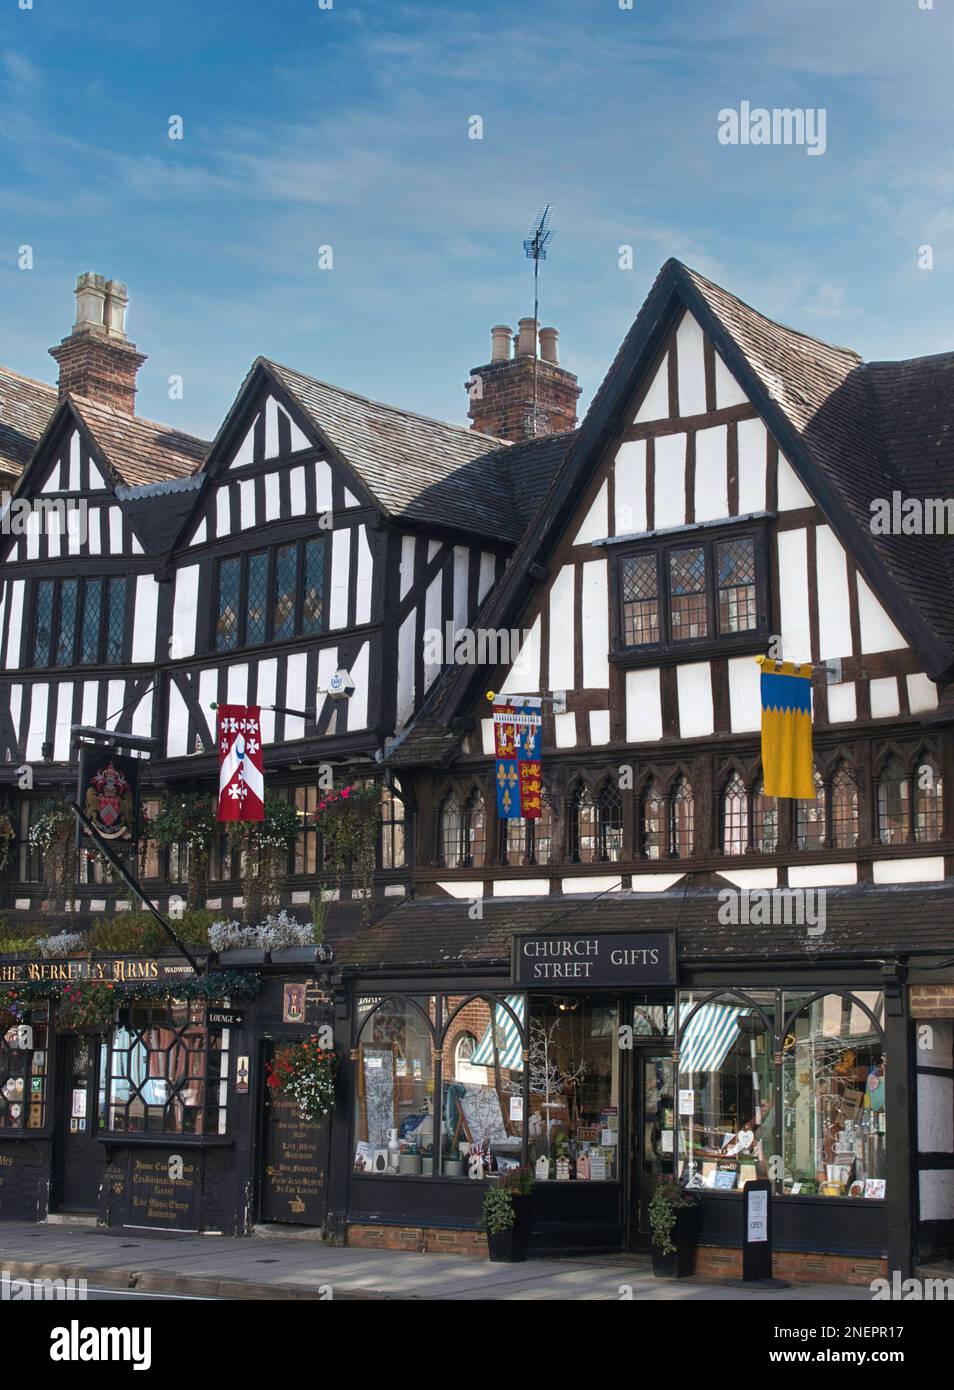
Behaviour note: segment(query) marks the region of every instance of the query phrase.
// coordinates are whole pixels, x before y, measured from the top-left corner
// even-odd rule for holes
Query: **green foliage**
[[[255,922],[278,903],[287,868],[288,856],[295,844],[301,827],[297,810],[290,802],[278,795],[266,793],[263,822],[234,823],[231,831],[232,843],[245,853],[245,871],[243,877],[243,915],[246,922]]]
[[[157,816],[151,823],[151,836],[162,846],[168,847],[174,844],[186,844],[194,856],[203,857],[207,861],[211,842],[217,831],[216,808],[212,797],[209,793],[187,791],[164,796]]]
[[[16,830],[12,818],[7,813],[0,813],[0,873],[4,870],[10,862],[12,846],[16,838]]]
[[[89,950],[106,953],[131,952],[148,956],[174,950],[169,938],[150,913],[140,909],[96,919],[88,931]],[[206,909],[185,911],[180,921],[172,921],[172,925],[177,934],[186,945],[202,949],[208,949],[208,930],[217,915],[212,911]]]
[[[338,871],[339,881],[350,875],[353,887],[359,889],[363,896],[362,910],[365,921],[370,919],[373,907],[373,886],[380,822],[380,785],[372,781],[349,784],[333,789],[317,804],[316,820],[322,835],[324,866],[327,870]]]
[[[330,906],[330,899],[323,898],[320,893],[312,896],[309,901],[314,935],[314,941],[316,945],[323,945],[325,938],[327,917]]]
[[[483,1217],[486,1230],[490,1234],[501,1234],[513,1227],[515,1220],[515,1212],[511,1192],[496,1184],[486,1190],[483,1202]]]
[[[526,1196],[530,1194],[535,1184],[535,1175],[533,1169],[528,1166],[522,1166],[510,1169],[500,1175],[499,1180],[500,1188],[514,1195]]]
[[[676,1247],[672,1240],[672,1232],[676,1223],[676,1212],[680,1209],[696,1206],[697,1198],[672,1178],[665,1177],[658,1180],[651,1197],[648,1209],[652,1242],[661,1249],[662,1254],[674,1253]]]

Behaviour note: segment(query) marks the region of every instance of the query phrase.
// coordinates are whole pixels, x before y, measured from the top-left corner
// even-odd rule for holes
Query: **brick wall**
[[[773,1276],[791,1283],[816,1282],[868,1286],[874,1278],[888,1278],[887,1260],[828,1254],[821,1252],[796,1252],[776,1250],[773,1255]],[[714,1279],[738,1279],[742,1277],[742,1250],[702,1245],[697,1249],[694,1273],[700,1277]]]
[[[530,426],[533,409],[533,376],[534,358],[523,356],[506,362],[493,363],[472,369],[472,377],[480,377],[480,397],[472,400],[468,412],[475,430],[515,441],[525,440],[533,436]],[[577,422],[577,402],[580,392],[576,376],[560,367],[538,358],[537,363],[537,437],[574,429]]]
[[[347,1229],[346,1245],[353,1247],[431,1253],[457,1254],[473,1258],[488,1259],[487,1243],[484,1231],[403,1226],[352,1224]]]
[[[130,415],[135,414],[136,379],[139,368],[147,359],[130,344],[111,341],[91,331],[71,335],[49,351],[60,367],[58,387],[61,397],[68,392],[93,400]]]
[[[954,984],[939,984],[937,985],[911,985],[909,989],[910,1015],[915,1018],[954,1018]]]

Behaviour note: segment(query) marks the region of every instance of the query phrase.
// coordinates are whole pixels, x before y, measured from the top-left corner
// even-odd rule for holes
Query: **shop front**
[[[541,1254],[649,1249],[648,1203],[658,1177],[675,1176],[697,1191],[703,1208],[698,1269],[733,1276],[740,1261],[743,1186],[753,1179],[773,1182],[775,1250],[790,1276],[870,1279],[882,1272],[893,1241],[894,1268],[910,1260],[906,1086],[908,1036],[899,980],[879,963],[769,965],[679,961],[674,931],[611,931],[514,934],[510,970],[441,979],[355,974],[343,983],[340,1017],[348,1037],[341,1096],[351,1121],[336,1117],[340,1199],[330,1220],[351,1244],[407,1244],[414,1248],[483,1248],[480,1213],[484,1179],[522,1164],[534,1171],[532,1248]],[[888,1086],[888,1053],[901,1083]]]

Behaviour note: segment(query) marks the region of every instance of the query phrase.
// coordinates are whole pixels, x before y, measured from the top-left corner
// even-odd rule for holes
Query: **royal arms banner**
[[[260,822],[264,820],[264,793],[263,756],[259,706],[248,706],[224,704],[217,707],[217,736],[220,764],[220,775],[217,820],[224,822]]]
[[[496,762],[495,771],[498,816],[503,819],[538,819],[541,814],[542,769],[540,757],[542,717],[542,697],[515,696],[495,698],[493,705],[493,718]]]
[[[764,792],[766,796],[790,799],[815,799],[812,735],[811,665],[777,661],[767,657],[757,657],[761,670],[761,740]]]

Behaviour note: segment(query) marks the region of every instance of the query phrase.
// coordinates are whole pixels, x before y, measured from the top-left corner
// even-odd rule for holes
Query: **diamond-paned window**
[[[723,792],[721,811],[722,829],[722,850],[725,855],[741,855],[745,853],[748,845],[748,798],[745,786],[740,775],[734,772]]]
[[[295,618],[297,575],[297,545],[293,543],[279,548],[276,555],[276,586],[273,635],[275,640],[285,640],[295,635]]]
[[[673,641],[707,637],[708,632],[705,553],[701,546],[670,552],[670,610]]]
[[[74,660],[79,582],[74,578],[65,578],[60,581],[60,599],[56,656],[56,664],[60,666],[72,665]]]
[[[304,583],[302,625],[302,632],[306,635],[314,635],[321,631],[322,623],[324,588],[324,537],[307,541],[305,546],[304,567]]]
[[[716,557],[718,581],[718,617],[720,634],[747,631],[757,628],[756,577],[754,541],[750,538],[742,538],[717,544]]]
[[[84,591],[81,633],[81,660],[83,664],[94,664],[99,660],[102,599],[102,581],[98,579],[87,579],[85,583]]]
[[[126,600],[126,582],[124,578],[113,578],[108,581],[106,640],[106,661],[114,663],[120,662],[123,658]]]
[[[33,648],[33,665],[37,667],[48,667],[50,662],[52,635],[52,623],[54,592],[54,585],[52,580],[42,580],[37,584],[35,611],[35,624]]]
[[[637,646],[657,642],[659,638],[659,607],[658,572],[656,555],[627,556],[622,562],[621,579],[623,614],[624,641],[627,646]]]
[[[265,642],[267,635],[269,552],[256,552],[249,557],[248,568],[248,595],[246,615],[246,643],[255,644]]]
[[[217,613],[215,633],[215,646],[218,651],[230,650],[238,644],[238,634],[240,591],[240,559],[221,560],[218,573],[218,590]]]

